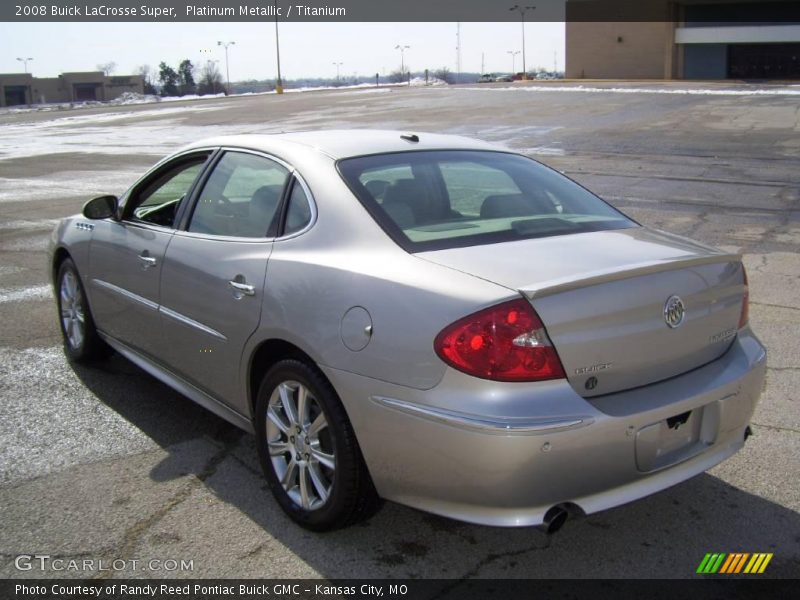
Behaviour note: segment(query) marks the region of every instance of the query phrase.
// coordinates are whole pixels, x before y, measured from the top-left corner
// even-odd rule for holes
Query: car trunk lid
[[[595,232],[421,253],[417,256],[499,284],[521,292],[530,300],[543,322],[563,364],[569,382],[577,392],[587,397],[633,388],[672,377],[711,362],[727,350],[738,328],[744,290],[740,255],[724,253],[680,237],[639,227],[623,230]],[[681,322],[666,323],[678,316],[677,297],[685,310]]]

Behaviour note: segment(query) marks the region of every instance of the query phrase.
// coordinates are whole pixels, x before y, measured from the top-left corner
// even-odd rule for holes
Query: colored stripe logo
[[[763,574],[767,566],[773,557],[773,553],[707,553],[696,570],[697,574]]]

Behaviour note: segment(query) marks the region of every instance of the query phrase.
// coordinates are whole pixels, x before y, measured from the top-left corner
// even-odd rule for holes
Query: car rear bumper
[[[381,497],[424,510],[465,521],[496,526],[541,525],[548,510],[557,505],[576,507],[587,514],[624,504],[684,481],[716,465],[739,450],[762,387],[766,365],[766,351],[748,328],[741,331],[729,350],[716,361],[678,377],[636,389],[590,399],[581,398],[565,380],[529,384],[484,381],[449,369],[442,381],[431,390],[417,390],[334,369],[322,367],[345,403],[371,474]]]

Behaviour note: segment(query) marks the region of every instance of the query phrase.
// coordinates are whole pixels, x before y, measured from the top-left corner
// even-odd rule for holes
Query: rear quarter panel
[[[333,161],[322,154],[296,166],[308,185],[317,207],[317,220],[312,228],[299,236],[276,241],[268,264],[260,327],[244,349],[246,358],[265,340],[281,338],[298,346],[319,364],[418,389],[427,389],[436,385],[444,375],[445,365],[434,352],[433,341],[440,330],[457,319],[484,307],[518,295],[515,291],[430,262],[407,253],[390,240],[349,190],[335,170]],[[350,350],[341,339],[342,318],[349,308],[361,306],[371,315],[372,335],[366,347],[359,351]],[[244,359],[242,377],[248,381],[248,361]]]

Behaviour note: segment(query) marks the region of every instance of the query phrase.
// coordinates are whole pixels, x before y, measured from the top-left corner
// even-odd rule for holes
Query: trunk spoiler
[[[679,258],[674,258],[629,264],[609,269],[591,271],[520,287],[519,291],[529,299],[536,299],[574,289],[660,272],[714,263],[733,262],[741,262],[743,255],[735,253],[721,253],[709,255],[698,255]]]

